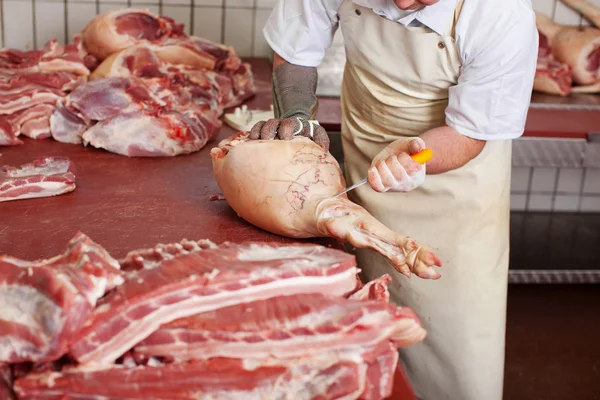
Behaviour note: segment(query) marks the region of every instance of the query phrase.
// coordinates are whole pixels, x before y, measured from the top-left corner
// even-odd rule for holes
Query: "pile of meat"
[[[311,244],[225,243],[218,245],[206,240],[180,242],[132,252],[119,262],[84,234],[79,233],[71,240],[63,254],[46,260],[27,261],[8,256],[0,256],[0,397],[4,399],[107,399],[253,399],[276,398],[305,399],[382,399],[390,395],[398,362],[398,349],[423,341],[425,332],[413,310],[389,304],[387,286],[391,278],[386,275],[363,286],[357,278],[358,270],[353,256],[345,252]]]
[[[578,27],[561,25],[538,13],[536,17],[539,36],[539,46],[537,67],[533,90],[540,92],[565,96],[571,93],[600,93],[600,8],[589,3],[584,0],[561,0],[566,5],[582,13],[594,26]]]
[[[37,139],[52,137],[59,142],[89,145],[127,156],[172,156],[198,151],[215,135],[221,125],[219,118],[225,108],[237,105],[256,93],[250,65],[241,62],[234,49],[186,34],[182,25],[166,17],[161,17],[144,10],[127,8],[98,15],[76,36],[73,44],[59,46],[54,39],[42,50],[23,52],[9,49],[0,52],[0,145],[21,145],[20,134]]]

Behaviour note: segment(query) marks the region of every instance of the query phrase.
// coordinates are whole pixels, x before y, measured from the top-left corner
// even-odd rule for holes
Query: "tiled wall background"
[[[0,0],[0,43],[2,47],[29,49],[42,46],[47,40],[56,37],[61,43],[78,33],[93,16],[106,10],[127,7],[143,7],[160,14],[166,15],[186,24],[187,32],[233,46],[241,56],[270,56],[271,52],[262,35],[262,29],[276,0]],[[520,166],[513,167],[511,205],[514,210],[571,212],[600,212],[600,168]],[[545,14],[562,24],[583,25],[588,24],[578,13],[570,9],[557,0],[531,0],[535,10]],[[588,0],[599,6],[600,0]],[[342,46],[343,41],[335,41]]]

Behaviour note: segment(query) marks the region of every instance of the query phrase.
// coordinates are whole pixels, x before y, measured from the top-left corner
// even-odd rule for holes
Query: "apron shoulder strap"
[[[455,31],[457,22],[460,16],[461,11],[463,6],[464,0],[459,0],[457,3],[454,13],[454,18],[453,23],[451,36],[455,39]]]

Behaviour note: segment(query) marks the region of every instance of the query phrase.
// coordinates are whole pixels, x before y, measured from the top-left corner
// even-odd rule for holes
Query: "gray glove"
[[[317,77],[317,69],[313,67],[306,67],[285,63],[275,69],[273,76],[274,119],[259,122],[252,127],[250,134],[250,139],[256,139],[269,140],[273,139],[290,140],[296,136],[308,137],[328,152],[330,142],[326,131],[314,119],[318,104],[316,95]]]

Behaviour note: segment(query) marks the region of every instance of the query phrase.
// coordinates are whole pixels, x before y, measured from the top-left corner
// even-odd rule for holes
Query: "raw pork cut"
[[[213,136],[221,124],[216,115],[208,112],[208,119],[204,117],[203,110],[196,110],[201,107],[190,102],[186,106],[174,102],[168,103],[151,92],[147,85],[140,79],[134,77],[122,78],[115,77],[97,80],[81,85],[69,95],[53,114],[50,120],[53,137],[58,141],[77,144],[81,142],[119,154],[133,157],[138,156],[171,156],[190,153],[201,149]]]
[[[564,63],[558,62],[554,57],[548,43],[546,36],[539,32],[539,45],[537,63],[533,89],[539,92],[566,96],[570,94],[572,89],[572,70],[570,66]]]
[[[284,365],[248,365],[242,360],[217,359],[138,367],[113,366],[105,369],[74,369],[61,372],[31,374],[15,381],[15,390],[20,399],[51,400],[73,399],[88,400],[98,399],[109,400],[138,399],[169,400],[192,400],[207,399],[239,400],[288,399],[301,400],[324,399],[357,399],[367,388],[368,369],[371,363],[378,369],[378,354],[374,355],[372,360],[365,360],[355,354],[345,357],[326,354],[318,358],[303,360],[294,360]]]
[[[593,27],[580,27],[560,25],[541,13],[536,14],[537,27],[540,33],[545,36],[556,60],[562,63],[569,65],[572,69],[574,82],[580,85],[588,85],[596,83],[600,78],[600,29]]]
[[[155,48],[145,45],[138,45],[126,49],[112,55],[103,62],[93,73],[89,79],[94,80],[109,77],[125,77],[134,76],[142,79],[152,90],[158,96],[162,98],[168,97],[163,92],[177,94],[176,102],[186,104],[191,100],[195,104],[209,105],[205,111],[211,110],[216,114],[221,114],[224,108],[236,106],[254,94],[256,90],[251,70],[248,63],[243,64],[232,74],[200,69],[184,65],[176,62],[173,64],[166,62],[156,55]],[[182,94],[186,96],[181,99]]]
[[[317,293],[302,293],[235,305],[176,320],[163,326],[135,347],[135,352],[148,356],[170,357],[180,361],[218,357],[250,359],[267,359],[273,357],[279,359],[306,357],[329,351],[361,347],[370,347],[391,339],[398,347],[406,347],[423,340],[426,334],[417,316],[411,309],[398,307],[381,301],[352,300],[341,297],[333,297]]]
[[[56,360],[67,352],[70,341],[91,315],[98,299],[108,291],[123,282],[117,261],[111,258],[105,250],[85,235],[78,233],[69,243],[63,254],[46,260],[27,261],[8,256],[0,256],[0,362],[16,363],[29,361],[40,362]]]
[[[0,115],[0,137],[16,137],[21,134],[34,139],[41,139],[50,137],[50,116],[54,111],[55,107],[51,104],[39,104],[34,106],[9,115]]]
[[[361,288],[349,296],[350,299],[359,300],[376,300],[384,302],[389,302],[390,292],[389,294],[388,286],[392,279],[390,275],[386,274],[382,276],[369,282]]]
[[[241,65],[241,61],[234,49],[228,46],[217,44],[205,39],[193,36],[189,36],[183,32],[183,25],[175,23],[172,19],[154,14],[146,10],[127,8],[128,9],[112,10],[97,16],[84,28],[82,35],[85,46],[89,51],[102,61],[113,54],[130,47],[139,44],[151,46],[161,59],[171,64],[182,64],[197,68],[235,73]]]
[[[96,62],[87,53],[83,48],[80,37],[75,37],[74,42],[64,46],[59,45],[56,39],[50,40],[41,50],[22,51],[14,49],[4,49],[0,50],[0,72],[6,73],[17,74],[32,72],[54,73],[58,72],[69,73],[87,77],[90,73],[88,66],[95,67]]]
[[[5,166],[0,168],[0,202],[15,200],[47,197],[59,195],[73,191],[76,187],[75,176],[72,171],[73,167],[71,162],[68,158],[60,157],[46,157],[35,160],[31,163],[22,165],[19,167]]]
[[[71,348],[71,354],[79,363],[110,364],[131,348],[157,330],[160,326],[176,319],[241,303],[270,298],[285,294],[326,292],[333,296],[339,296],[352,292],[356,285],[357,270],[353,256],[344,252],[315,245],[281,245],[266,243],[249,243],[235,244],[225,243],[214,249],[192,252],[166,260],[154,268],[144,269],[102,299],[89,322],[79,333]]]
[[[428,249],[406,236],[392,231],[379,222],[363,208],[349,201],[345,196],[333,197],[346,187],[340,168],[334,157],[308,138],[299,137],[289,141],[277,140],[266,141],[258,140],[248,140],[248,132],[237,134],[221,142],[211,153],[216,179],[227,201],[238,215],[250,223],[275,234],[296,238],[328,236],[347,241],[356,247],[373,249],[385,256],[398,271],[408,276],[413,273],[422,278],[436,279],[441,277],[433,267],[442,265],[440,260]]]
[[[125,8],[117,10],[112,10],[98,15],[88,23],[82,32],[83,43],[88,51],[102,61],[112,54],[124,49],[140,43],[155,43],[166,37],[183,35],[183,25],[177,24],[171,19],[167,17],[160,17],[146,10],[140,9]]]
[[[4,364],[0,363],[0,399],[5,400],[15,400],[14,393],[12,388],[13,384],[13,380],[11,366],[8,364]]]
[[[136,250],[130,252],[120,261],[121,269],[125,271],[135,271],[145,269],[152,269],[161,265],[164,261],[173,259],[179,256],[199,252],[208,249],[215,249],[219,247],[216,244],[206,239],[197,241],[191,241],[185,239],[177,243],[163,244],[159,244],[153,248]]]

